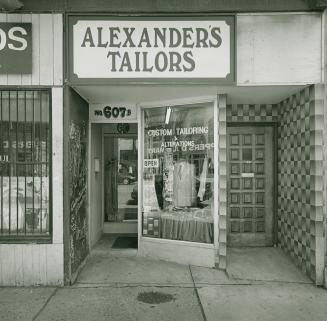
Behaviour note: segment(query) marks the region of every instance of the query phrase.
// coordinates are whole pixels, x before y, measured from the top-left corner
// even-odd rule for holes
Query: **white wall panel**
[[[30,74],[23,74],[21,77],[21,85],[31,85],[32,81],[32,75]],[[32,14],[23,14],[22,17],[22,22],[31,23],[32,21]],[[34,28],[34,25],[31,27]],[[32,49],[32,54],[33,54],[33,50]],[[32,60],[33,58],[33,56],[32,55]],[[33,64],[32,67],[33,69]]]
[[[32,22],[32,75],[27,75],[19,74],[13,75],[9,75],[0,74],[0,85],[15,85],[52,86],[59,86],[63,84],[63,20],[61,14],[0,14],[0,22]]]
[[[0,244],[0,286],[18,286],[41,285],[63,285],[63,244]]]
[[[243,14],[237,15],[237,25],[236,40],[237,48],[236,52],[237,56],[237,85],[245,85],[292,84],[309,84],[322,82],[322,65],[321,14],[317,13],[293,13],[277,14]]]
[[[63,243],[63,88],[53,88],[52,91],[52,182],[53,190],[52,188],[53,204],[53,243],[57,243],[59,244]]]
[[[21,75],[13,74],[15,75],[8,74],[8,76],[7,81],[12,85],[21,85],[22,78]],[[19,14],[9,14],[7,18],[7,22],[22,22],[22,16]]]

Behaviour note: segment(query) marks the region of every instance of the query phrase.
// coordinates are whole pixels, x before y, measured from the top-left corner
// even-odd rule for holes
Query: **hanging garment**
[[[173,203],[175,207],[189,207],[194,205],[196,200],[196,192],[195,183],[196,185],[195,176],[195,165],[188,162],[184,160],[179,160],[174,166],[174,174],[173,191],[174,189],[173,198]]]
[[[200,177],[200,184],[197,197],[198,196],[199,197],[201,201],[203,201],[204,193],[205,195],[206,181],[207,175],[208,163],[208,159],[209,158],[205,157],[202,168],[202,171]]]
[[[159,210],[159,206],[155,186],[155,176],[153,175],[149,175],[149,177],[143,179],[143,204],[144,212],[157,211]]]
[[[173,191],[174,171],[173,156],[172,152],[170,148],[167,148],[165,154],[164,153],[163,168],[163,189],[162,193],[163,199],[163,208],[166,209],[173,205]]]

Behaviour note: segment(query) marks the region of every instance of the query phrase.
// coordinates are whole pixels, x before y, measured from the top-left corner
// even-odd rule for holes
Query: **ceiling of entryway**
[[[172,86],[164,85],[106,85],[93,86],[82,85],[73,87],[80,95],[90,103],[107,103],[111,102],[122,103],[135,103],[186,98],[213,95],[227,93],[227,103],[230,104],[240,103],[245,104],[272,104],[277,103],[302,89],[305,85],[297,86],[225,86],[185,85],[176,85]]]

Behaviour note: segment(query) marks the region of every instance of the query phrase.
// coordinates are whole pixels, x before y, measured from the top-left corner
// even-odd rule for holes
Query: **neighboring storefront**
[[[62,232],[63,204],[62,155],[63,79],[63,20],[61,14],[0,14],[0,71],[0,209],[0,285],[18,285],[42,284],[63,285],[63,241]]]
[[[51,284],[68,284],[74,281],[90,252],[103,233],[137,235],[138,255],[168,260],[174,262],[226,269],[230,247],[279,246],[293,259],[294,263],[318,285],[323,285],[326,253],[325,220],[325,176],[326,150],[324,140],[325,132],[323,36],[322,13],[307,12],[188,15],[98,15],[67,13],[64,20],[66,35],[63,40],[63,16],[59,14],[44,14],[0,15],[0,21],[23,23],[30,22],[25,40],[14,39],[13,46],[28,44],[32,69],[12,64],[19,70],[0,72],[0,150],[1,178],[0,272],[3,285]],[[10,32],[11,25],[0,23],[9,40],[18,35],[16,31]],[[8,264],[1,263],[4,257],[9,257]],[[63,55],[67,59],[63,69]]]

